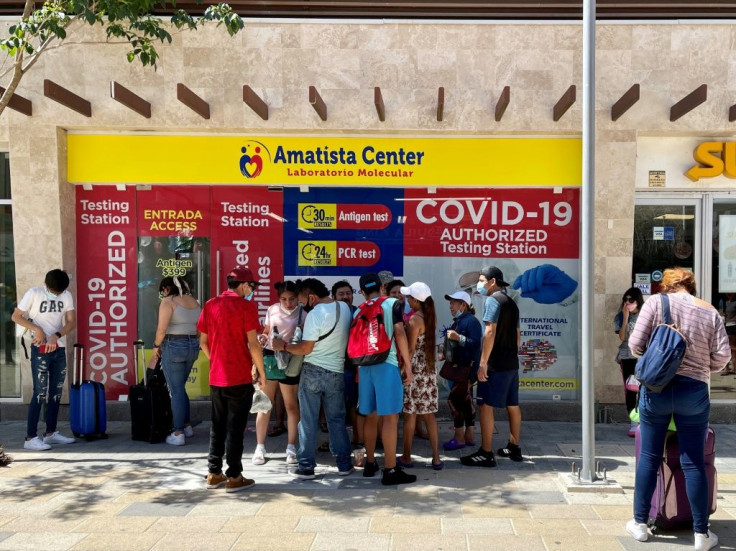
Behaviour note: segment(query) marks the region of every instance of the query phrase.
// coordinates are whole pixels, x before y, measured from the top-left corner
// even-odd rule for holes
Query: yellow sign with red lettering
[[[67,139],[67,178],[70,183],[113,184],[286,185],[425,186],[500,186],[523,187],[534,186],[577,187],[581,185],[581,140],[577,138],[392,138],[380,137],[274,137],[137,134],[94,135],[69,132]]]

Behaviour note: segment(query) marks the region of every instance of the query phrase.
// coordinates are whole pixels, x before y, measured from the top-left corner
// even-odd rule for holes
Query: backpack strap
[[[667,325],[671,325],[672,323],[669,300],[667,294],[661,294],[662,306],[663,323]]]

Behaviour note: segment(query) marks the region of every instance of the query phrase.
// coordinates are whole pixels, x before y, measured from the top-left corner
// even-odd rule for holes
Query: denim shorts
[[[486,382],[478,382],[476,393],[476,402],[478,406],[485,405],[500,408],[519,405],[519,379],[518,370],[511,370],[507,371],[492,371],[488,372],[488,378]]]

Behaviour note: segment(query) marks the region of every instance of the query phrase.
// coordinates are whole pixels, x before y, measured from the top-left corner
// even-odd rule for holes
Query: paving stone
[[[582,519],[598,519],[597,514],[590,505],[581,505],[559,504],[551,505],[529,504],[528,509],[532,518],[539,519],[559,519],[563,518]]]
[[[440,517],[436,516],[375,516],[371,519],[369,531],[373,533],[396,533],[441,534],[441,528]]]
[[[589,551],[594,548],[597,551],[620,551],[620,544],[618,539],[614,537],[596,536],[598,537],[582,537],[573,535],[569,535],[559,536],[561,535],[549,536],[543,535],[542,538],[546,546],[548,551]],[[650,549],[647,544],[647,551]]]
[[[232,517],[221,527],[220,532],[240,532],[248,534],[277,534],[292,533],[296,527],[300,518],[288,509],[284,509],[282,517],[254,516]]]
[[[572,519],[512,519],[511,521],[516,533],[522,535],[551,535],[565,537],[569,536],[576,537],[582,537],[587,535],[587,532],[580,521]]]
[[[321,516],[302,516],[294,530],[295,532],[324,533],[361,533],[368,532],[371,518],[366,516],[355,516],[351,518],[340,518]]]
[[[198,551],[202,550],[213,551],[226,551],[230,550],[238,538],[238,534],[232,533],[194,533],[190,532],[184,533],[176,532],[164,533],[162,538],[152,547],[152,551]]]
[[[392,536],[390,547],[391,551],[419,551],[434,550],[463,551],[468,550],[466,535],[457,535],[451,536],[435,534],[428,534],[424,535],[420,538],[415,535],[400,533]]]
[[[73,548],[71,547],[85,536],[82,534],[51,532],[17,532],[0,542],[0,550],[19,551],[63,551]]]
[[[0,542],[14,535],[14,532],[0,532]]]
[[[187,517],[221,517],[224,512],[228,516],[249,516],[256,515],[261,508],[263,504],[261,503],[249,501],[243,501],[236,499],[231,499],[228,494],[228,499],[196,504],[187,515]]]
[[[132,503],[118,513],[118,517],[135,516],[145,517],[180,516],[186,516],[195,506],[191,504],[173,503]]]
[[[595,504],[591,506],[601,520],[622,520],[627,521],[632,518],[633,513],[633,509],[631,505],[607,505]]]
[[[275,538],[271,536],[249,533],[243,533],[233,546],[231,551],[307,551],[312,549],[312,545],[315,538],[315,534],[309,533],[291,533],[286,537],[281,537]]]
[[[591,536],[623,536],[627,535],[625,527],[627,520],[605,520],[583,519],[582,518],[581,523]]]
[[[441,521],[442,534],[505,534],[514,535],[514,530],[511,521],[505,518],[463,518],[459,519],[449,518],[443,518]]]
[[[110,518],[100,517],[95,517],[84,521],[77,526],[74,530],[75,532],[94,533],[112,533],[116,532],[133,533],[139,533],[144,531],[156,521],[157,517],[114,517]]]
[[[514,536],[508,535],[495,535],[491,538],[486,535],[477,535],[471,534],[467,536],[468,549],[471,551],[507,551],[512,550],[535,551],[548,551],[541,537],[534,535],[518,535]]]
[[[387,534],[361,534],[360,538],[356,538],[354,534],[317,533],[311,548],[320,551],[388,551],[390,548],[391,535]]]
[[[174,517],[160,518],[147,529],[147,532],[189,533],[201,533],[203,534],[217,532],[223,527],[228,520],[228,517],[224,516],[226,510],[222,509],[223,516],[219,517],[202,517],[198,518],[188,517],[184,518]]]
[[[149,550],[165,535],[161,533],[129,533],[122,537],[117,533],[94,533],[88,535],[71,549],[74,551],[132,551]]]

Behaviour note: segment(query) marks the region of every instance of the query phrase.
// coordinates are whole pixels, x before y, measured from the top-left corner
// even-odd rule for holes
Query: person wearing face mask
[[[627,412],[631,412],[636,406],[638,393],[634,390],[627,389],[626,383],[630,376],[634,376],[637,359],[630,350],[628,340],[635,327],[640,310],[644,303],[643,296],[639,289],[632,287],[624,293],[619,311],[614,318],[614,332],[619,336],[620,344],[616,356],[616,360],[620,367],[624,386],[625,399]],[[634,438],[638,424],[632,420],[627,435]]]
[[[466,466],[495,467],[496,462],[492,449],[492,439],[494,428],[494,407],[506,408],[509,421],[509,440],[506,446],[497,451],[498,455],[516,461],[523,461],[520,444],[521,414],[518,395],[519,379],[519,365],[518,350],[520,342],[520,318],[518,306],[508,295],[506,289],[510,285],[503,280],[503,272],[497,266],[487,266],[480,271],[477,289],[480,294],[487,297],[484,304],[483,319],[485,327],[481,357],[477,373],[478,384],[476,394],[481,431],[481,445],[475,453],[461,458],[461,463]]]
[[[264,366],[266,374],[266,381],[261,387],[273,404],[278,387],[280,388],[287,414],[287,434],[286,465],[293,465],[297,463],[296,454],[296,446],[297,428],[300,417],[297,396],[299,377],[287,377],[285,371],[288,360],[288,354],[279,362],[274,352],[273,339],[277,337],[288,342],[292,337],[297,327],[303,326],[305,315],[299,306],[296,290],[296,284],[292,281],[276,282],[275,287],[280,301],[269,307],[264,322],[264,327],[259,339],[264,348]],[[257,446],[252,459],[253,464],[260,465],[265,464],[265,440],[271,415],[271,410],[267,413],[258,413],[256,423]]]
[[[297,452],[298,467],[293,474],[300,479],[315,479],[316,455],[316,443],[319,432],[319,417],[320,405],[324,406],[325,415],[329,430],[329,447],[336,460],[339,476],[347,476],[354,471],[351,458],[351,447],[345,424],[345,389],[344,372],[345,354],[351,320],[350,309],[345,302],[332,299],[324,283],[314,278],[297,281],[297,293],[299,301],[307,314],[304,324],[302,342],[292,343],[280,337],[271,339],[274,350],[304,355],[298,394],[300,413],[300,420],[298,425],[299,445]]]
[[[453,361],[459,365],[467,368],[468,378],[462,381],[452,382],[448,400],[453,419],[454,429],[454,437],[443,444],[444,449],[449,451],[475,445],[475,428],[476,412],[471,390],[471,379],[475,378],[474,372],[479,364],[483,339],[483,329],[475,314],[470,295],[462,290],[449,295],[445,295],[445,299],[449,301],[449,308],[454,320],[446,334],[446,339],[457,343]]]
[[[11,316],[12,321],[31,332],[31,369],[33,380],[33,395],[29,404],[27,422],[27,434],[24,444],[25,450],[40,451],[51,449],[51,444],[67,444],[75,442],[75,438],[63,436],[57,429],[57,418],[67,369],[66,360],[66,336],[76,328],[76,317],[72,296],[67,289],[70,281],[68,274],[59,268],[46,273],[44,285],[31,288],[24,295]],[[43,403],[46,405],[46,431],[42,439],[38,437],[37,427]]]

